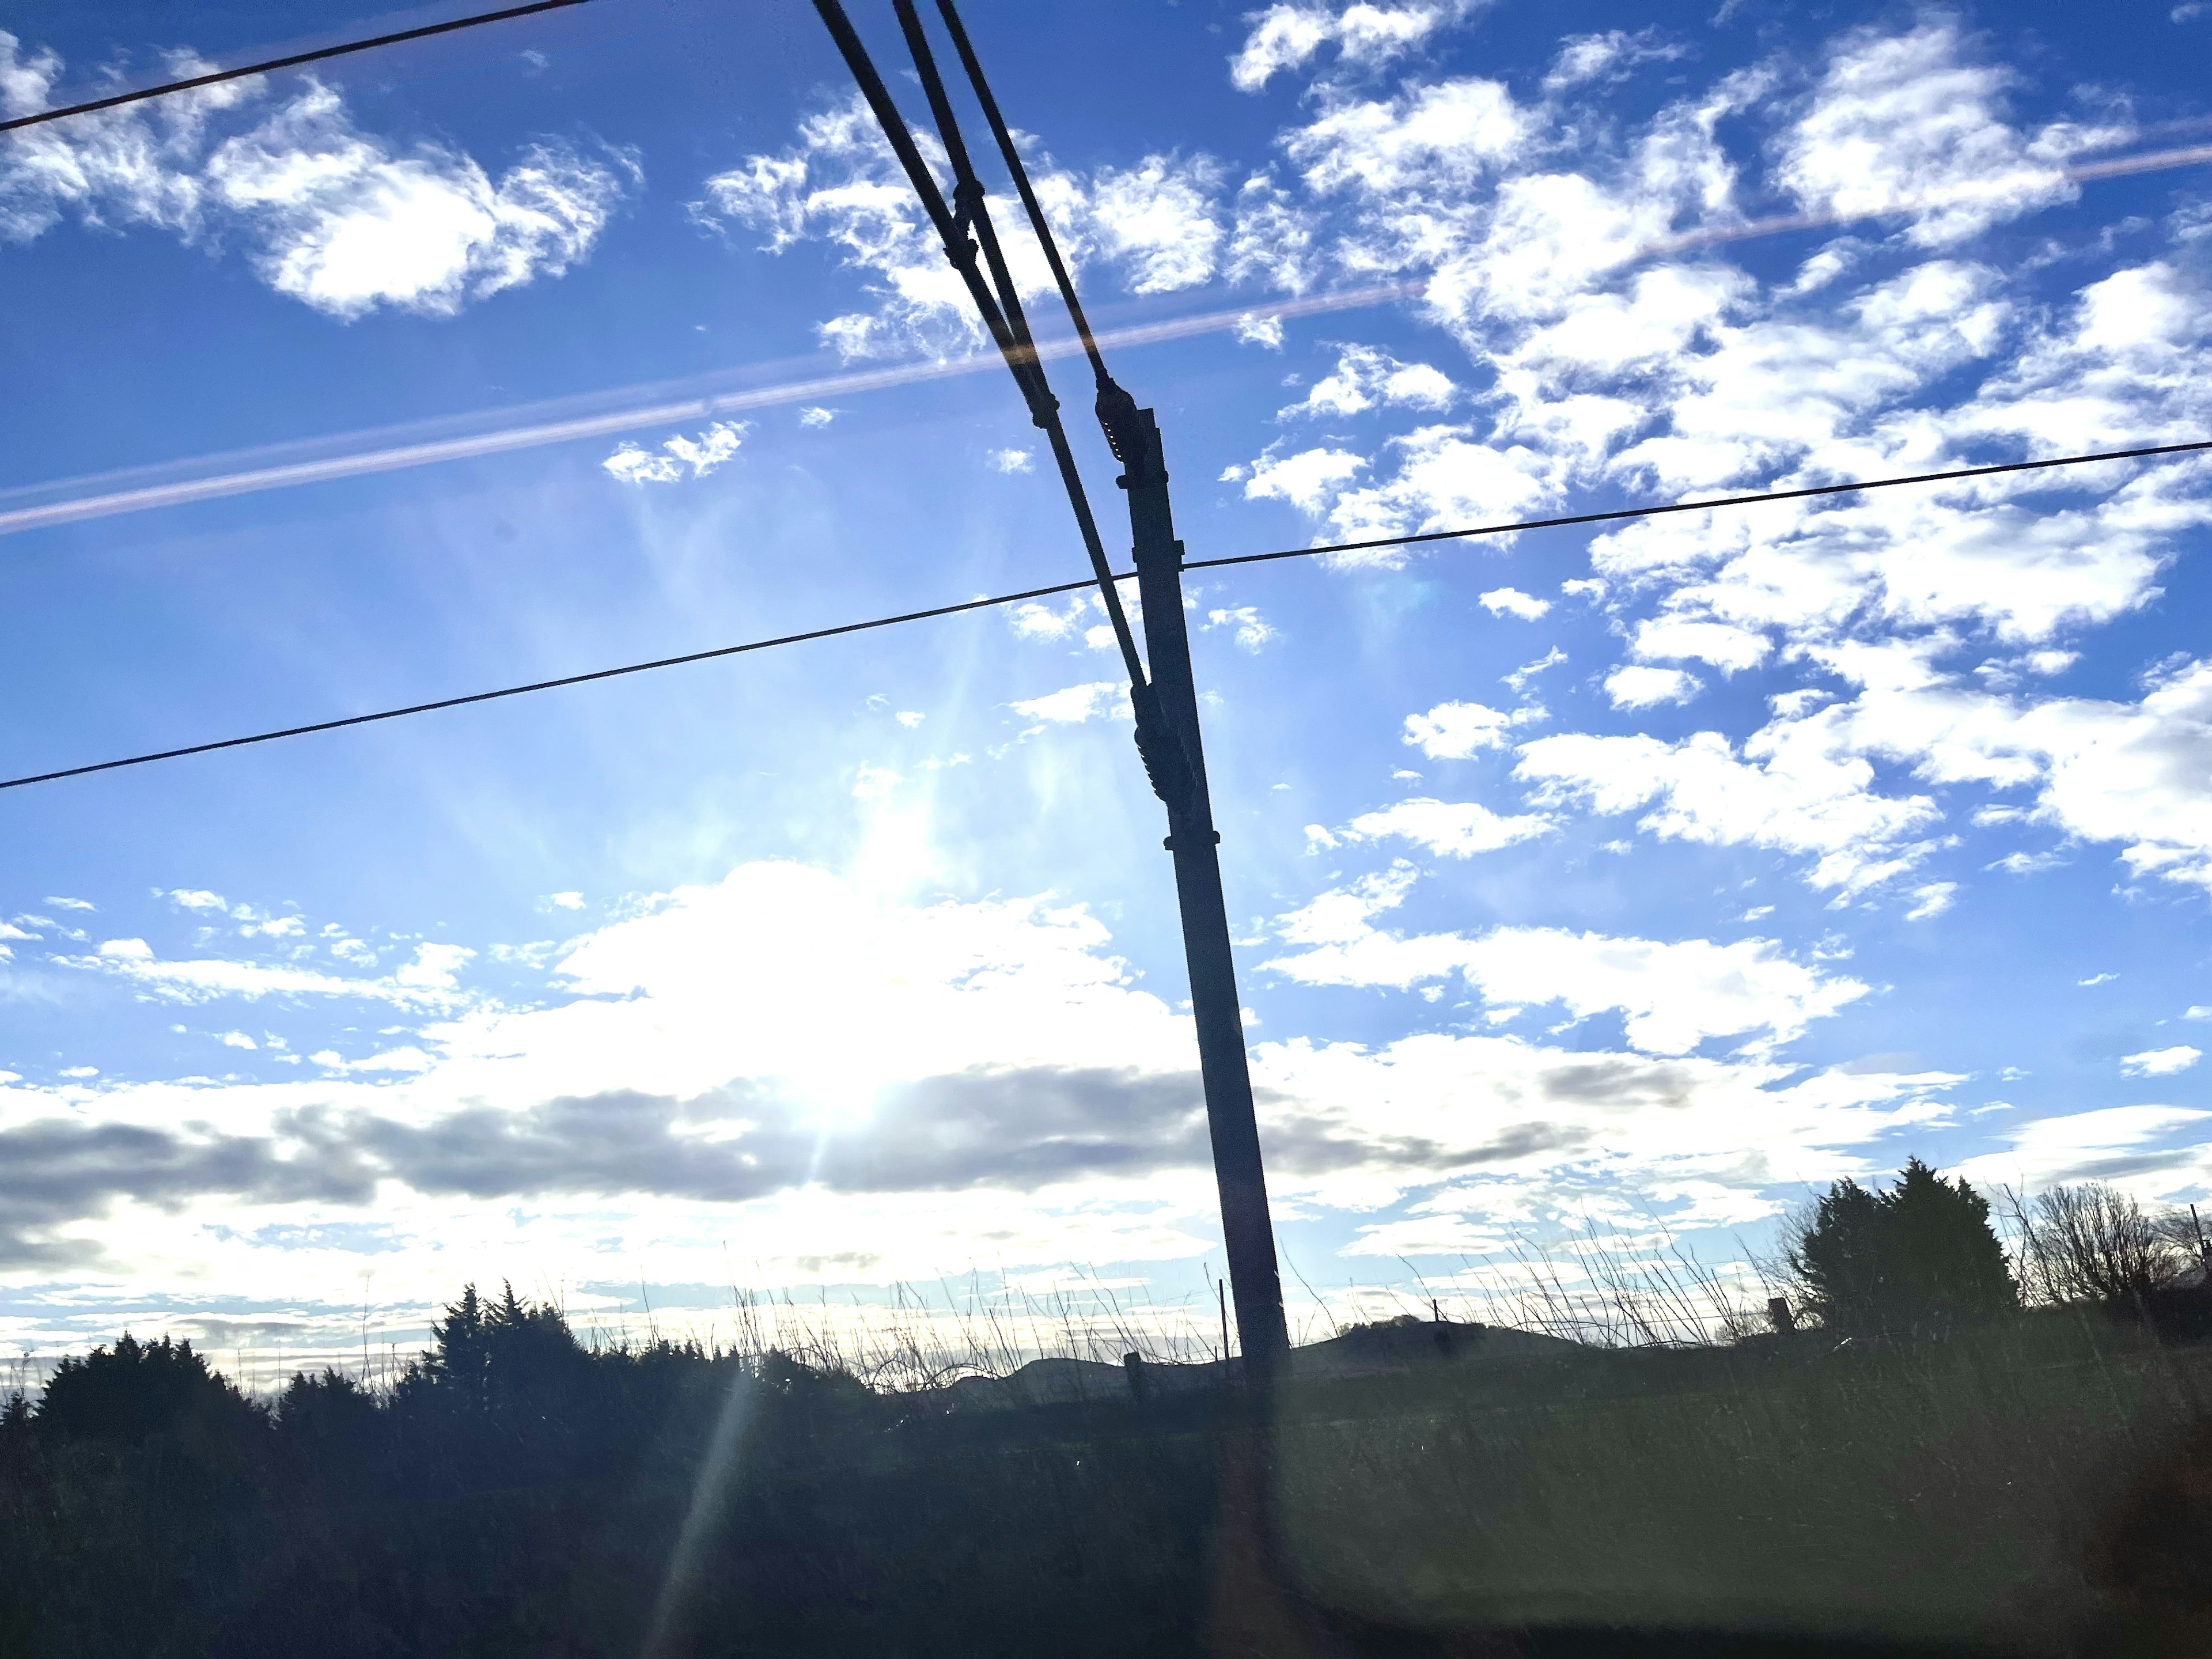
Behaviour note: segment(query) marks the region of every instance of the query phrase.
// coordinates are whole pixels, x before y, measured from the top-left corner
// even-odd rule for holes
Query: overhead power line
[[[587,0],[535,0],[528,3],[291,55],[1,121],[0,132],[10,131],[67,118],[139,102],[271,71],[303,65],[386,46],[432,37],[487,24],[586,3]]]
[[[1030,589],[364,714],[1,780],[0,791],[378,722],[1065,594],[1099,586],[1094,577]],[[1699,501],[1661,504],[1185,562],[1186,569],[1209,568],[1628,520],[2125,459],[2146,459],[2212,451],[2212,441],[2199,441],[1736,495]],[[1133,580],[1135,572],[1114,572],[1113,580]]]
[[[1561,527],[1565,527],[1874,490],[1890,488],[2059,468],[2096,462],[2166,456],[2212,449],[2212,440],[1972,467],[1738,495],[1706,500],[1500,523],[1444,531],[1185,562],[1184,568],[1215,568]]]
[[[837,636],[1096,587],[1096,579],[1086,579],[1009,593],[480,692],[1,781],[0,789],[14,788],[161,761],[363,725]]]

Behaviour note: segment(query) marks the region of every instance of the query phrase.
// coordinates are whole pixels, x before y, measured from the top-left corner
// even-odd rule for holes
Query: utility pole
[[[1228,1266],[1248,1380],[1263,1387],[1287,1354],[1289,1345],[1219,866],[1219,836],[1211,810],[1182,590],[1182,544],[1175,538],[1164,450],[1153,411],[1143,409],[1109,376],[1020,157],[951,0],[937,3],[1082,340],[1097,381],[1096,411],[1111,451],[1124,470],[1117,483],[1127,492],[1146,642],[1140,660],[1041,362],[913,0],[893,0],[956,182],[948,204],[837,0],[814,1],[1028,403],[1033,422],[1048,438],[1130,678],[1138,746],[1152,787],[1165,805],[1173,859]]]
[[[1220,837],[1211,809],[1182,587],[1182,544],[1175,537],[1162,440],[1152,410],[1134,410],[1133,438],[1119,483],[1127,496],[1146,655],[1162,718],[1180,740],[1188,763],[1188,787],[1164,796],[1170,830],[1164,846],[1172,854],[1228,1265],[1248,1374],[1273,1368],[1289,1345],[1218,858]]]

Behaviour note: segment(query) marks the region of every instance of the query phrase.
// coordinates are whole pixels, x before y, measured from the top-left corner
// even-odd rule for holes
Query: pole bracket
[[[1177,842],[1175,836],[1171,835],[1164,838],[1163,844],[1164,848],[1172,853],[1178,850]],[[1221,834],[1216,830],[1209,832],[1212,844],[1218,846],[1221,842]]]

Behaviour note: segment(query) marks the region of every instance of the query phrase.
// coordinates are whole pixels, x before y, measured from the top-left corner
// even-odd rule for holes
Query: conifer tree
[[[1948,1180],[1913,1157],[1888,1191],[1873,1192],[1848,1178],[1833,1184],[1786,1249],[1785,1258],[1809,1310],[1828,1328],[1851,1335],[1932,1336],[2017,1307],[2020,1298],[2002,1245],[1990,1223],[1989,1202],[1964,1179]]]

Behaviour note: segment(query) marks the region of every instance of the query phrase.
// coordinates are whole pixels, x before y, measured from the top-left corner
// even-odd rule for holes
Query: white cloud
[[[1747,742],[1741,757],[1721,733],[1704,731],[1673,744],[1651,737],[1565,734],[1533,740],[1522,746],[1515,775],[1536,785],[1539,802],[1553,808],[1577,802],[1604,815],[1650,808],[1638,826],[1657,836],[1711,844],[1749,844],[1814,856],[1812,883],[1847,897],[1912,867],[1929,849],[1911,838],[1941,816],[1933,800],[1924,796],[1891,798],[1873,792],[1874,769],[1863,757],[1838,757],[1790,730],[1770,727]]]
[[[2081,979],[2076,981],[2078,987],[2091,988],[2117,980],[2119,976],[2117,973],[2104,971]]]
[[[1009,706],[1024,719],[1063,724],[1082,723],[1094,718],[1133,718],[1127,682],[1106,681],[1070,686],[1039,697],[1012,702]]]
[[[454,971],[475,953],[461,947],[436,944],[419,945],[414,959],[386,978],[345,977],[294,965],[215,957],[180,960],[161,959],[143,939],[118,939],[104,941],[92,956],[52,957],[63,968],[117,978],[153,999],[195,1005],[233,996],[255,1001],[265,996],[355,999],[418,1008],[442,1009],[460,1006],[468,998],[459,991]]]
[[[1540,658],[1526,664],[1501,678],[1501,681],[1519,694],[1523,694],[1531,680],[1552,668],[1567,660],[1567,654],[1559,647],[1553,647]],[[1522,710],[1516,716],[1516,724],[1521,718],[1540,718],[1540,711]]]
[[[1685,47],[1659,40],[1656,28],[1647,27],[1632,34],[1619,29],[1567,37],[1541,84],[1545,92],[1553,94],[1591,82],[1620,79],[1636,65],[1650,61],[1671,61],[1685,56]]]
[[[1392,839],[1410,841],[1437,854],[1463,858],[1533,839],[1550,832],[1554,827],[1550,818],[1530,815],[1501,816],[1476,803],[1449,803],[1431,799],[1412,799],[1354,817],[1346,827],[1322,840],[1322,845]]]
[[[834,420],[838,411],[823,406],[810,405],[802,407],[799,412],[799,422],[803,428],[817,429],[828,427]]]
[[[1913,890],[1913,896],[1917,902],[1905,914],[1907,921],[1929,920],[1944,914],[1953,908],[1958,884],[1950,881],[1923,884]]]
[[[1279,637],[1278,632],[1253,605],[1213,609],[1208,611],[1205,626],[1208,629],[1231,628],[1237,644],[1246,651],[1256,653],[1269,641]]]
[[[1079,594],[1067,600],[1064,609],[1057,611],[1046,605],[1033,601],[1018,604],[1009,614],[1009,623],[1018,637],[1032,640],[1058,641],[1068,639],[1084,629],[1094,602],[1090,595]]]
[[[396,969],[392,979],[397,985],[423,992],[448,993],[457,988],[459,970],[477,953],[472,949],[447,943],[426,942],[418,945],[413,960]]]
[[[1338,448],[1319,447],[1286,456],[1278,456],[1271,452],[1253,463],[1243,493],[1247,499],[1283,499],[1307,514],[1317,513],[1340,487],[1368,465],[1363,458]]]
[[[1279,316],[1248,314],[1239,319],[1235,328],[1235,337],[1240,343],[1255,344],[1267,349],[1279,351],[1282,349],[1285,338],[1284,325]],[[1243,476],[1240,467],[1235,471],[1237,477]]]
[[[586,256],[628,190],[642,179],[634,158],[623,151],[591,161],[557,140],[534,143],[495,184],[473,159],[427,143],[402,157],[355,131],[337,94],[315,85],[251,133],[228,141],[210,157],[205,171],[212,197],[255,226],[262,242],[254,264],[270,285],[335,317],[349,319],[386,304],[436,316],[453,315],[465,301],[565,271]]]
[[[899,725],[908,729],[917,728],[924,720],[926,716],[921,711],[897,711],[894,717]]]
[[[857,94],[800,122],[797,142],[779,155],[757,154],[704,181],[705,198],[690,205],[696,222],[717,228],[739,226],[763,237],[761,248],[777,254],[811,240],[829,243],[864,280],[874,309],[840,315],[818,326],[823,340],[848,359],[917,351],[944,356],[984,343],[963,281],[951,266],[864,100]],[[1029,161],[1032,181],[1071,270],[1112,265],[1132,294],[1168,292],[1202,283],[1215,276],[1226,241],[1218,201],[1225,176],[1211,156],[1154,154],[1127,167],[1103,165],[1086,178],[1061,168],[1040,154]],[[1003,245],[1016,286],[1024,298],[1052,292],[1054,277],[1033,238],[1008,234]],[[942,173],[944,158],[936,137],[923,130],[915,137],[927,160]],[[1009,224],[1006,200],[993,203],[998,223]]]
[[[1551,602],[1539,599],[1512,587],[1507,586],[1485,592],[1478,596],[1478,601],[1494,615],[1511,615],[1524,620],[1534,621],[1546,615],[1551,608]]]
[[[1258,93],[1277,72],[1304,68],[1324,46],[1335,46],[1340,72],[1370,71],[1423,43],[1434,31],[1455,21],[1468,9],[1466,0],[1435,0],[1432,3],[1376,4],[1360,0],[1336,8],[1309,0],[1280,0],[1249,17],[1250,30],[1231,64],[1231,79],[1238,91]]]
[[[1757,633],[1721,623],[1663,617],[1640,623],[1635,632],[1631,647],[1637,657],[1646,659],[1705,661],[1729,675],[1757,665],[1771,653],[1770,642]]]
[[[623,198],[641,179],[632,153],[609,149],[590,157],[564,141],[537,141],[495,182],[474,158],[437,143],[421,142],[403,152],[356,129],[340,94],[309,76],[302,91],[270,108],[251,130],[217,136],[267,95],[268,84],[258,76],[38,128],[14,137],[0,169],[0,238],[29,240],[71,212],[92,226],[151,225],[213,247],[235,240],[269,285],[341,320],[386,306],[447,317],[471,300],[564,272],[586,257]],[[51,52],[23,58],[15,36],[0,37],[0,93],[12,113],[43,107],[63,65]],[[211,67],[187,51],[168,54],[171,71],[183,76]]]
[[[625,441],[601,464],[605,471],[619,481],[635,484],[678,482],[684,477],[687,467],[691,477],[703,477],[718,469],[737,453],[748,423],[717,421],[692,439],[677,434],[663,441],[659,455]]]
[[[43,901],[46,905],[66,911],[86,912],[96,911],[97,907],[90,902],[67,896],[49,896]]]
[[[1430,759],[1463,759],[1471,757],[1478,750],[1503,748],[1513,727],[1522,721],[1526,710],[1517,715],[1468,702],[1449,702],[1406,718],[1402,741],[1419,749]]]
[[[570,890],[548,894],[545,902],[556,908],[573,911],[582,909],[584,903],[583,895],[580,891]]]
[[[1643,824],[1654,834],[1722,844],[1747,843],[1819,855],[1812,879],[1848,895],[1911,869],[1931,848],[1919,837],[1942,816],[1930,795],[1881,791],[1874,762],[1901,763],[1925,784],[2037,792],[2024,816],[2079,841],[2115,843],[2133,874],[2212,887],[2212,664],[2186,661],[2170,666],[2136,703],[2065,697],[2027,701],[1970,690],[1929,667],[1925,647],[1894,644],[1837,647],[1815,653],[1835,671],[1862,682],[1857,697],[1818,708],[1796,701],[1736,750],[1722,733],[1704,732],[1672,745],[1647,736],[1562,734],[1524,745],[1517,775],[1538,784],[1549,805],[1577,800],[1601,813],[1659,805]],[[1990,866],[2026,875],[2061,862],[2057,853],[2014,851]],[[2015,820],[2021,811],[1985,809],[1975,816],[1984,826]]]
[[[1927,247],[1951,245],[2030,210],[2075,198],[2079,190],[2063,173],[2063,160],[2086,137],[2079,129],[2055,125],[2030,138],[2003,120],[2002,97],[2015,78],[2008,70],[1965,64],[1957,22],[1942,19],[1897,37],[1868,31],[1849,39],[1832,59],[1808,106],[1783,142],[1778,179],[1809,213],[1839,218],[1904,216],[1908,240]]]
[[[1188,1018],[1137,984],[1095,916],[1035,898],[908,904],[805,866],[757,863],[704,886],[635,898],[571,949],[544,996],[518,1008],[477,1002],[361,1060],[323,1047],[309,1081],[111,1083],[99,1091],[9,1087],[0,1094],[0,1131],[96,1114],[81,1137],[62,1131],[67,1193],[45,1218],[0,1217],[0,1250],[73,1251],[138,1294],[188,1284],[282,1282],[288,1296],[341,1306],[361,1293],[357,1254],[298,1246],[299,1229],[371,1215],[395,1248],[378,1255],[378,1297],[432,1303],[461,1277],[491,1278],[514,1252],[516,1203],[528,1206],[532,1255],[556,1282],[602,1273],[610,1237],[667,1278],[709,1279],[734,1224],[744,1230],[749,1267],[768,1283],[909,1279],[945,1261],[988,1261],[1015,1271],[1072,1261],[1196,1261],[1211,1247],[1214,1202]],[[1285,1200],[1370,1206],[1426,1191],[1425,1214],[1480,1209],[1508,1181],[1519,1205],[1539,1189],[1568,1215],[1590,1195],[1644,1194],[1674,1218],[1753,1220],[1774,1207],[1766,1192],[1866,1169],[1856,1151],[1929,1115],[1950,1076],[1808,1072],[1770,1060],[1676,1058],[1431,1031],[1385,1044],[1261,1042],[1253,1054],[1273,1188]],[[1832,982],[1806,988],[1753,951],[1638,959],[1638,941],[1607,969],[1605,945],[1504,938],[1474,967],[1550,986],[1593,951],[1613,977],[1585,1001],[1633,991],[1638,1034],[1656,1047],[1742,1018],[1767,1032],[1817,1015]],[[99,1126],[123,1124],[163,1156],[157,1176],[103,1162]],[[15,1185],[57,1175],[5,1146]],[[52,1257],[0,1265],[52,1282]]]
[[[1609,700],[1615,708],[1633,710],[1669,703],[1685,703],[1702,690],[1702,683],[1686,671],[1628,665],[1617,667],[1607,674],[1603,684]]]
[[[1316,450],[1290,459],[1289,465],[1315,464],[1304,492],[1285,496],[1307,513],[1326,512],[1339,539],[1351,540],[1504,522],[1558,496],[1565,472],[1556,461],[1522,444],[1498,445],[1477,441],[1470,425],[1431,425],[1388,439],[1385,448],[1396,455],[1396,471],[1364,488],[1345,489],[1354,473],[1368,466],[1364,459],[1340,451]],[[1372,554],[1334,556],[1329,562],[1395,564],[1406,555],[1387,549]],[[1261,494],[1257,463],[1247,495]]]
[[[993,470],[1003,475],[1027,474],[1033,470],[1034,459],[1031,451],[1021,448],[1008,447],[991,450],[987,455],[987,462]]]
[[[259,1046],[252,1036],[241,1031],[234,1030],[219,1034],[217,1040],[224,1046],[247,1050],[257,1050]]]
[[[1280,411],[1279,420],[1299,416],[1346,418],[1378,407],[1400,407],[1430,411],[1447,410],[1460,392],[1450,379],[1429,363],[1405,363],[1390,353],[1374,347],[1355,344],[1340,347],[1334,370],[1314,383],[1303,400]]]
[[[1530,137],[1533,125],[1502,83],[1474,76],[1416,86],[1392,100],[1344,101],[1285,137],[1284,148],[1316,196],[1349,190],[1367,197],[1397,199],[1469,185],[1517,155]]]
[[[2120,1062],[2124,1073],[2135,1077],[2154,1077],[2172,1075],[2191,1068],[2203,1057],[2201,1049],[2185,1045],[2178,1045],[2160,1049],[2146,1051],[2124,1056]]]
[[[1233,283],[1256,283],[1294,295],[1304,294],[1325,272],[1324,250],[1318,245],[1323,217],[1318,211],[1297,204],[1292,192],[1277,185],[1272,168],[1251,175],[1237,191],[1223,275]],[[1236,325],[1238,341],[1279,350],[1284,332],[1280,316],[1249,313]]]
[[[1985,1188],[2003,1181],[2033,1188],[2084,1180],[2107,1180],[2136,1190],[2153,1201],[2199,1188],[2208,1174],[2206,1149],[2199,1126],[2212,1116],[2209,1111],[2153,1104],[2111,1108],[2038,1119],[2006,1132],[2008,1149],[1964,1160],[1958,1171]],[[2179,1147],[2159,1146],[2178,1134],[2189,1137],[2189,1143]]]
[[[173,903],[185,909],[199,912],[223,913],[228,911],[228,902],[222,896],[207,890],[172,890],[167,895]]]
[[[1085,204],[1087,228],[1099,255],[1123,265],[1130,291],[1139,295],[1174,291],[1202,284],[1212,277],[1224,235],[1212,204],[1223,181],[1219,165],[1203,155],[1187,160],[1155,154],[1127,170],[1103,167],[1093,175]]]
[[[1455,933],[1401,935],[1376,928],[1374,917],[1401,904],[1415,879],[1412,867],[1402,864],[1329,893],[1277,920],[1284,940],[1304,948],[1262,966],[1305,984],[1407,988],[1459,974],[1489,1002],[1518,1005],[1562,1003],[1576,1021],[1607,1010],[1622,1012],[1630,1045],[1645,1052],[1680,1054],[1710,1037],[1757,1033],[1767,1046],[1793,1041],[1810,1023],[1868,994],[1867,985],[1792,961],[1771,940],[1662,942],[1541,927],[1499,927],[1476,938]]]

